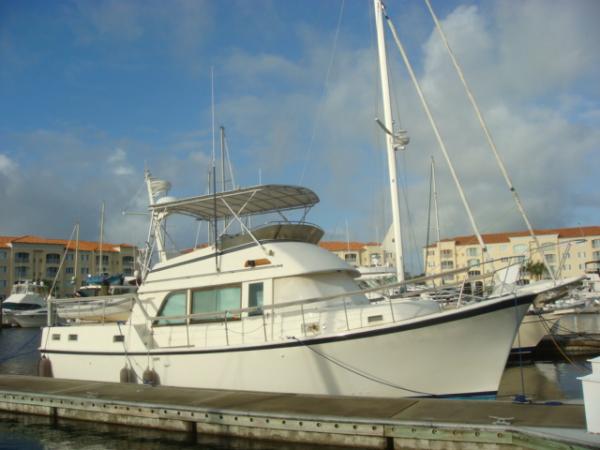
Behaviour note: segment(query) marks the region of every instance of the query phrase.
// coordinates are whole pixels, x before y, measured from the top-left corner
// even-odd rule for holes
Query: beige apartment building
[[[585,227],[535,230],[535,234],[543,250],[549,265],[558,277],[567,277],[584,275],[587,263],[600,260],[600,226],[587,226]],[[470,267],[468,275],[478,275],[493,271],[492,264],[484,262],[481,249],[475,236],[460,236],[439,241],[424,249],[425,272],[428,276],[459,268]],[[488,254],[496,269],[509,262],[520,260],[542,261],[541,255],[528,231],[486,234],[482,235]],[[445,282],[459,282],[467,275],[463,274],[445,277]]]
[[[319,245],[323,248],[330,251],[351,265],[356,266],[367,267],[384,266],[388,264],[384,250],[381,244],[372,242],[365,243],[353,241],[348,242],[344,241],[322,241]]]
[[[18,237],[0,236],[0,300],[7,298],[14,282],[20,280],[43,281],[50,286],[56,277],[56,295],[61,296],[72,292],[74,280],[79,285],[89,275],[95,275],[103,273],[133,275],[135,258],[137,253],[137,247],[127,244],[115,244],[103,243],[101,252],[99,242],[79,241],[77,249],[75,242],[26,235]],[[75,259],[76,249],[79,259],[75,265]],[[61,269],[63,254],[65,258]],[[100,252],[102,256],[102,265],[100,261]]]

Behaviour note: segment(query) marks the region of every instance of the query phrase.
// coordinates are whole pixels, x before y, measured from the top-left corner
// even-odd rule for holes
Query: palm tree
[[[525,272],[529,274],[532,279],[536,280],[540,280],[544,275],[548,273],[547,269],[542,261],[529,261],[523,268]]]

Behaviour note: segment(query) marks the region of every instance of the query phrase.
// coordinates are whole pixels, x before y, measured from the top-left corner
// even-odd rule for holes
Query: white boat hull
[[[518,333],[515,337],[512,347],[511,353],[517,354],[521,353],[522,354],[531,353],[546,335],[550,333],[550,331],[557,322],[557,318],[551,313],[539,314],[528,314],[524,317],[520,327]]]
[[[47,314],[45,311],[44,313],[24,314],[14,314],[12,317],[12,321],[22,328],[41,328],[47,324]]]
[[[128,365],[134,369],[139,383],[145,369],[149,367],[155,371],[161,385],[264,392],[384,397],[489,395],[495,394],[518,326],[533,299],[532,295],[523,298],[488,301],[451,311],[445,311],[384,326],[364,328],[350,332],[316,336],[312,338],[289,337],[285,340],[256,345],[203,348],[195,346],[163,347],[145,351],[133,326],[113,324],[45,329],[42,342],[48,342],[40,352],[51,360],[54,377],[117,382],[122,368]],[[94,351],[94,345],[120,334],[125,335],[124,342],[115,342],[110,351]],[[71,351],[67,335],[79,335]],[[48,335],[65,334],[56,340]]]

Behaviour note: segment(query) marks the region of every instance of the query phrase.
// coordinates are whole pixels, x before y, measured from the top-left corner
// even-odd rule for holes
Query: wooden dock
[[[0,410],[13,412],[48,416],[53,420],[72,419],[167,430],[186,433],[193,439],[200,435],[217,435],[251,439],[376,449],[425,448],[447,449],[464,448],[538,448],[568,449],[600,447],[600,436],[587,433],[583,406],[571,404],[516,404],[508,402],[490,401],[430,399],[384,399],[312,396],[179,388],[130,384],[108,383],[21,376],[1,375],[0,380]]]

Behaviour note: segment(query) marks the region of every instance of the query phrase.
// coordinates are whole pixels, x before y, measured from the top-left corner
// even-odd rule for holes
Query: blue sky
[[[323,226],[329,239],[345,238],[347,220],[351,240],[380,240],[389,223],[388,188],[382,137],[372,118],[381,116],[370,0],[284,1],[45,1],[5,0],[0,3],[0,133],[0,234],[36,234],[51,237],[68,237],[75,221],[80,221],[83,238],[97,239],[100,202],[107,202],[106,240],[142,244],[146,225],[142,217],[122,217],[121,209],[144,209],[145,195],[139,194],[145,165],[157,176],[171,180],[176,197],[204,193],[211,151],[210,70],[214,67],[216,123],[225,126],[238,185],[257,184],[260,170],[263,182],[308,185],[322,198],[308,219]],[[596,1],[431,1],[478,99],[507,166],[536,228],[600,224],[598,179],[600,144],[600,55],[598,51],[600,3]],[[386,3],[440,125],[482,232],[523,229],[520,221],[422,1],[391,0]],[[398,160],[408,205],[402,207],[411,249],[424,245],[427,208],[428,160],[434,154],[438,167],[442,234],[448,236],[471,233],[445,166],[397,52],[387,36],[398,124],[409,130],[411,144]],[[193,242],[195,224],[178,224],[173,236],[181,248]]]

